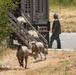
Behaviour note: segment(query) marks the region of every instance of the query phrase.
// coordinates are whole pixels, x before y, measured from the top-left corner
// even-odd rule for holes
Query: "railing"
[[[23,17],[31,28],[35,31],[36,31],[39,36],[39,41],[41,41],[44,45],[46,49],[48,47],[48,43],[46,39],[35,29],[29,21],[25,16],[25,13],[21,12],[23,13],[21,13]]]
[[[48,44],[46,39],[35,29],[25,16],[25,14],[23,12],[21,13],[24,18],[28,24],[32,29],[32,30],[36,31],[39,37],[39,39],[36,39],[29,34],[27,29],[25,29],[23,25],[18,22],[16,17],[10,12],[9,13],[9,20],[12,24],[14,28],[14,32],[15,32],[17,36],[18,34],[18,36],[29,49],[30,47],[29,46],[29,42],[32,41],[39,41],[43,43],[46,49]]]
[[[27,45],[28,48],[31,48],[29,46],[29,42],[32,40],[36,41],[36,39],[34,39],[30,34],[29,36],[28,30],[24,28],[22,24],[19,24],[15,16],[11,13],[9,13],[9,20],[12,24],[13,28],[14,26],[14,31],[18,36],[24,43],[26,45]]]

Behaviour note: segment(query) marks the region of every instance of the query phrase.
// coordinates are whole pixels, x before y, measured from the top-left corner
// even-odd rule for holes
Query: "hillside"
[[[58,13],[61,25],[62,32],[68,32],[68,33],[72,32],[76,32],[76,12],[75,7],[66,8],[62,7],[54,7],[50,8],[49,18],[50,18],[51,25],[52,27],[53,19],[53,15],[54,13]],[[51,31],[51,28],[50,29]]]

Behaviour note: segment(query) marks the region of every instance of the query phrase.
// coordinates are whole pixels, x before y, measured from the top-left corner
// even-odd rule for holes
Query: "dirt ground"
[[[76,56],[76,52],[74,51],[70,51],[72,52],[68,51],[68,52],[62,50],[62,51],[51,50],[50,48],[48,55],[47,54],[47,59],[45,60],[43,59],[42,61],[36,60],[34,58],[29,56],[28,60],[28,64],[27,69],[20,67],[17,60],[16,55],[16,50],[11,50],[7,51],[7,52],[0,61],[0,75],[28,75],[28,73],[30,73],[30,74],[29,75],[34,75],[32,74],[31,73],[32,72],[35,70],[46,67],[50,65],[52,65],[52,67],[57,65],[59,63],[63,63],[64,62],[73,60]]]

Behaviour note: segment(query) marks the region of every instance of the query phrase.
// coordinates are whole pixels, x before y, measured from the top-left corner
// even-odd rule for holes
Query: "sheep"
[[[32,30],[29,30],[28,33],[35,38],[38,39],[39,37],[36,31]]]
[[[21,16],[20,15],[17,19],[17,21],[21,24],[26,23],[25,19]]]
[[[19,23],[20,24],[24,25],[26,29],[27,27],[26,22],[24,18],[21,16],[20,15],[17,19],[17,20]],[[28,33],[35,38],[38,39],[39,37],[36,31],[34,30],[29,30]]]
[[[23,61],[24,61],[25,58],[25,68],[27,68],[27,62],[29,54],[29,51],[27,47],[25,46],[23,46],[19,45],[17,50],[17,54],[16,54],[18,61],[20,65],[20,66],[24,67]]]
[[[41,53],[43,53],[45,57],[45,61],[46,59],[47,50],[44,49],[44,46],[42,42],[37,42],[33,41],[29,44],[31,45],[32,54],[35,53],[34,59],[35,57],[35,60],[39,53],[41,57],[42,60],[42,56]]]

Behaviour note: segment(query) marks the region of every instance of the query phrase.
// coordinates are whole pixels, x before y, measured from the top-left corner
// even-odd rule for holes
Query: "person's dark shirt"
[[[52,29],[52,33],[55,34],[60,34],[61,32],[61,28],[60,21],[57,19],[55,19],[53,23]]]

